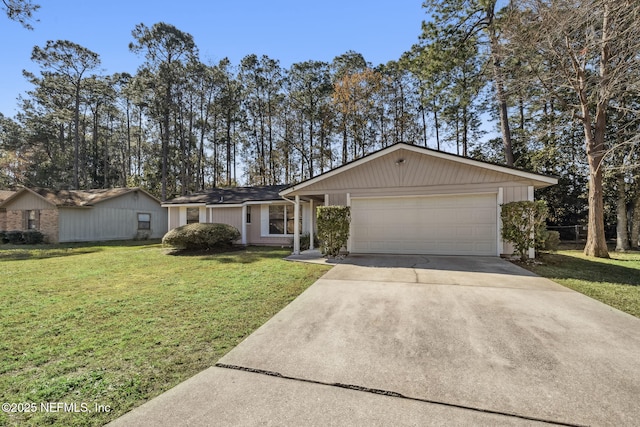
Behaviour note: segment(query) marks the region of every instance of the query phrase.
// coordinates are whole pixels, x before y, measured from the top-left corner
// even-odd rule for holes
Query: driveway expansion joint
[[[220,368],[253,373],[290,380],[313,384],[340,388],[357,391],[409,400],[419,402],[445,406],[489,414],[511,417],[530,421],[534,421],[554,425],[570,427],[587,427],[587,425],[570,423],[539,418],[535,417],[468,406],[427,399],[408,396],[392,391],[365,387],[351,384],[333,383],[284,375],[278,372],[229,364],[217,363],[213,366]]]

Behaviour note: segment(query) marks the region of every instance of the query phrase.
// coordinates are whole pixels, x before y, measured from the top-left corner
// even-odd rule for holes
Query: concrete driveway
[[[495,257],[380,256],[350,256],[333,268],[299,297],[209,369],[117,420],[112,425],[533,425],[548,423],[563,425],[640,425],[640,320],[533,274]]]

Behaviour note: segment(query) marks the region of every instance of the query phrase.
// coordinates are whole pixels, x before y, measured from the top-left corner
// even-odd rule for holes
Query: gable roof
[[[404,143],[397,143],[345,164],[339,167],[297,184],[288,187],[281,192],[281,196],[285,197],[304,189],[311,190],[323,186],[324,182],[334,181],[338,179],[348,178],[350,170],[366,165],[365,169],[374,169],[367,172],[372,176],[368,184],[381,185],[373,182],[391,178],[380,176],[383,172],[376,163],[376,160],[397,152],[401,154],[413,153],[427,157],[435,161],[459,167],[470,166],[497,182],[506,180],[529,181],[537,188],[545,187],[550,185],[557,184],[557,178],[502,165],[473,159],[453,154]],[[403,164],[405,160],[402,156],[394,161],[398,165]],[[444,183],[427,181],[429,185],[439,185]]]
[[[241,187],[214,188],[186,196],[182,196],[163,202],[162,206],[173,205],[188,204],[211,205],[229,205],[240,204],[252,201],[266,201],[281,200],[279,193],[288,186],[286,185],[273,185],[269,186]]]
[[[16,193],[15,191],[5,190],[0,190],[0,204],[5,200],[12,196]]]
[[[82,190],[60,190],[41,188],[28,188],[24,187],[3,201],[0,201],[0,207],[19,197],[26,192],[34,194],[40,197],[56,207],[90,207],[98,203],[133,192],[140,191],[159,203],[158,199],[139,187],[127,188],[98,189]]]

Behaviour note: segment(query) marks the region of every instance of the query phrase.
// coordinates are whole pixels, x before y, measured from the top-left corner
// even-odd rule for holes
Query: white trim
[[[499,186],[497,196],[497,242],[497,256],[501,255],[504,248],[504,242],[502,238],[502,228],[501,211],[502,207],[501,206],[504,202],[504,188]]]
[[[350,206],[350,201],[356,199],[402,199],[420,198],[439,197],[454,197],[463,196],[482,195],[497,194],[497,191],[484,191],[480,192],[451,193],[431,194],[416,194],[410,195],[388,196],[377,196],[373,195],[359,196],[349,196],[348,192],[347,206]]]
[[[247,206],[245,205],[246,206],[242,206],[241,215],[242,215],[241,230],[241,244],[246,246],[247,242],[247,220],[246,222],[247,214]]]
[[[210,209],[223,208],[236,208],[246,206],[243,204],[227,204],[223,205],[206,205],[206,207]]]
[[[309,230],[310,242],[309,246],[310,251],[315,249],[314,244],[314,218],[315,220],[314,203],[313,199],[312,197],[309,201]]]
[[[294,240],[293,242],[294,246],[293,250],[293,254],[298,255],[300,252],[300,226],[299,222],[300,218],[300,196],[296,194],[295,198],[294,211]],[[286,223],[286,209],[285,211],[285,225]]]
[[[324,180],[373,160],[394,152],[398,150],[403,149],[430,156],[441,159],[457,162],[463,164],[482,168],[544,183],[550,185],[557,184],[558,179],[529,172],[513,169],[498,165],[494,165],[467,158],[461,157],[451,154],[427,149],[403,143],[398,143],[393,145],[325,173],[296,185],[290,187],[280,192],[280,195],[284,196],[303,189],[320,181]]]
[[[294,202],[287,199],[284,199],[282,203],[278,203],[264,204],[261,206],[260,219],[260,237],[267,238],[293,238],[295,234],[269,234],[269,206],[274,205],[278,205],[285,206],[289,205],[289,203],[293,204]],[[286,207],[285,209],[285,232],[286,230]],[[253,224],[253,218],[252,221]]]
[[[171,231],[171,213],[172,209],[167,209],[167,230]]]
[[[165,208],[178,207],[203,207],[208,206],[204,203],[185,203],[181,204],[161,204],[161,207]]]
[[[329,194],[324,194],[324,206],[329,206],[329,196],[330,198]]]
[[[178,226],[186,225],[187,223],[187,216],[186,211],[187,207],[185,206],[180,206],[179,209],[179,215]]]

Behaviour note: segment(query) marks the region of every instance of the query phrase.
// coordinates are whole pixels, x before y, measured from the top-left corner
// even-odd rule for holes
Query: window
[[[38,220],[39,218],[39,211],[35,210],[26,210],[25,213],[25,219],[24,228],[28,230],[35,230],[39,228]]]
[[[292,234],[294,233],[294,205],[269,205],[269,234],[277,235]],[[301,217],[300,219],[300,225],[301,223]]]
[[[137,214],[138,224],[138,229],[141,230],[149,230],[151,229],[150,224],[151,226],[151,214],[147,213],[139,213]]]
[[[199,217],[199,209],[200,208],[197,207],[193,208],[188,208],[186,209],[187,217],[187,224],[195,223],[199,223],[200,222]]]
[[[251,206],[246,206],[246,224],[250,224],[251,222]]]

